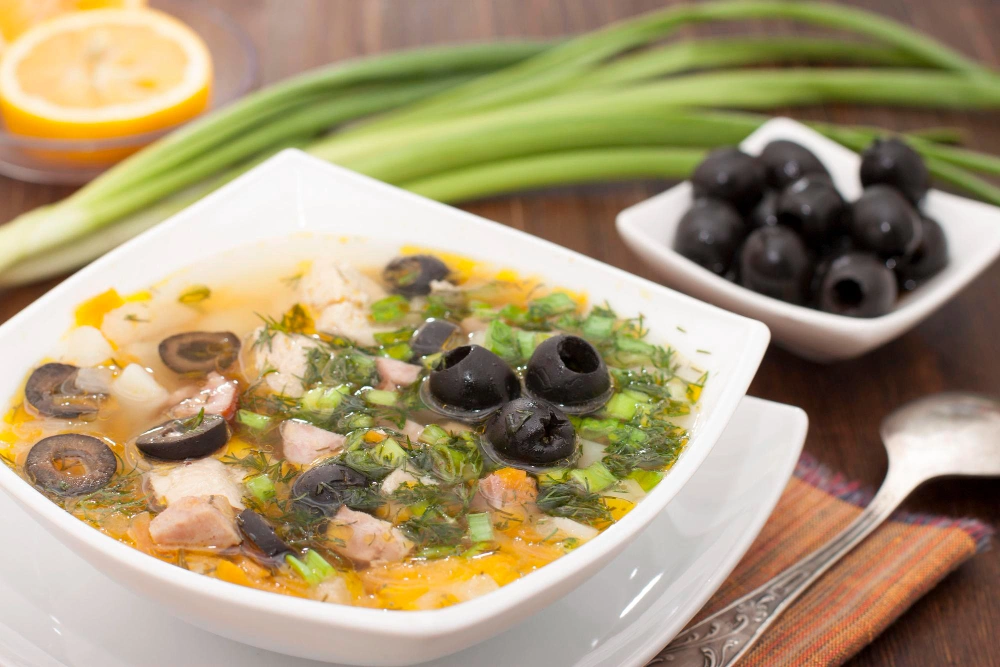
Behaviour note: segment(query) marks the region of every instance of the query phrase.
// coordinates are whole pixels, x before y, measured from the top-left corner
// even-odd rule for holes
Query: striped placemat
[[[952,570],[989,545],[993,529],[977,520],[898,513],[816,582],[769,630],[740,663],[740,667],[840,666],[871,641]],[[819,464],[814,458],[804,453],[771,518],[738,566],[692,623],[698,621],[755,588],[828,541],[856,517],[873,496],[870,491]],[[671,664],[659,656],[649,664]]]

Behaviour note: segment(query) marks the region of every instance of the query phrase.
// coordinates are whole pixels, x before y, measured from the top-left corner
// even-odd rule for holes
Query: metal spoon
[[[828,543],[758,588],[677,636],[650,664],[668,664],[675,667],[727,667],[736,663],[754,644],[772,622],[818,578],[887,519],[912,491],[928,480],[949,476],[1000,476],[1000,402],[979,395],[960,393],[942,393],[916,400],[896,410],[883,420],[880,432],[889,457],[889,466],[885,481],[867,508],[845,529]]]

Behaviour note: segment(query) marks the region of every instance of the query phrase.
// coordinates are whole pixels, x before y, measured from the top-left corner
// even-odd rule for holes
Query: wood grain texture
[[[814,365],[772,347],[750,391],[755,395],[801,406],[812,420],[807,449],[829,465],[875,486],[885,473],[885,456],[876,438],[881,417],[902,402],[937,390],[958,389],[997,393],[1000,364],[997,332],[1000,327],[1000,299],[996,298],[1000,266],[994,266],[952,302],[907,335],[860,360],[829,366]],[[353,56],[427,44],[506,37],[559,36],[595,28],[611,21],[665,6],[665,0],[212,0],[230,12],[249,31],[260,50],[264,82],[272,82],[309,67]],[[852,667],[892,667],[960,665],[980,667],[997,666],[996,633],[1000,628],[1000,550],[979,555],[928,595],[851,662]],[[617,237],[613,225],[616,212],[665,188],[667,183],[640,183],[609,187],[571,188],[480,202],[466,207],[471,211],[556,242],[622,268],[650,277]],[[849,3],[901,20],[994,67],[1000,68],[1000,3],[995,0],[853,0]],[[795,117],[875,124],[897,129],[946,124],[964,127],[976,148],[1000,154],[1000,118],[997,114],[943,113],[833,106],[789,112]],[[1000,525],[1000,481],[938,482],[917,493],[906,505],[907,510],[976,517]],[[66,188],[26,185],[0,177],[0,221],[64,195]],[[0,295],[0,321],[5,320],[50,288],[54,282]],[[795,32],[796,27],[783,22],[751,25],[754,33]],[[683,30],[682,35],[733,32],[732,25]]]

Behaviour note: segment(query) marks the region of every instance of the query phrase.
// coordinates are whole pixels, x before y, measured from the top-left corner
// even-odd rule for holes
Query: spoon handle
[[[894,468],[892,464],[882,486],[871,502],[857,518],[829,542],[756,589],[676,636],[648,665],[668,664],[672,667],[728,667],[736,663],[758,639],[772,622],[819,577],[888,518],[919,482],[914,475],[902,468]]]

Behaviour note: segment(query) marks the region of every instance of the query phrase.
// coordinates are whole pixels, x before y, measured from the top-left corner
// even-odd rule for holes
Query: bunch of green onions
[[[562,184],[642,178],[685,178],[710,148],[738,143],[768,118],[760,112],[775,108],[836,102],[934,108],[1000,109],[1000,76],[931,39],[887,19],[856,9],[796,0],[722,0],[714,3],[678,6],[639,17],[559,43],[522,42],[430,48],[362,59],[311,71],[259,91],[183,127],[112,168],[64,201],[28,212],[0,228],[0,286],[11,286],[59,275],[80,266],[172,214],[284,148],[299,146],[315,156],[439,200],[453,203],[518,190]],[[999,205],[1000,189],[979,175],[1000,175],[1000,158],[955,147],[956,132],[937,128],[902,136],[924,157],[937,180]],[[663,43],[681,27],[696,22],[785,19],[853,33],[868,40],[863,43],[835,39],[738,37]],[[884,130],[815,123],[813,128],[858,151]],[[764,65],[795,64],[793,68],[760,68]],[[809,68],[808,63],[852,66]]]

